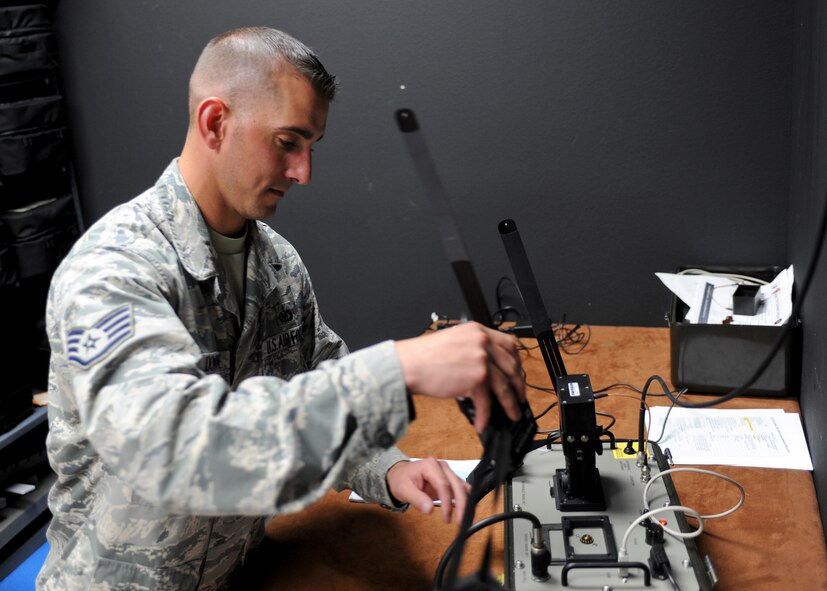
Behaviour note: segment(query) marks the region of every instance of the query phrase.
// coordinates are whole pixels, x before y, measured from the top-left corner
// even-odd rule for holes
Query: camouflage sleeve
[[[322,361],[333,359],[340,359],[349,353],[348,347],[338,334],[337,334],[326,325],[320,315],[313,290],[308,275],[306,281],[309,293],[305,296],[305,300],[312,308],[312,322],[314,338],[313,348],[310,357],[307,361],[308,367],[313,368],[317,367]]]
[[[358,494],[366,501],[376,503],[386,508],[402,511],[407,510],[409,504],[397,505],[388,490],[386,479],[387,471],[398,462],[410,459],[395,446],[387,450],[379,451],[366,461],[356,463],[350,470],[346,470],[341,481],[336,484],[336,489],[340,491],[347,489],[352,490]],[[312,301],[315,332],[314,356],[309,365],[314,368],[322,361],[329,359],[338,359],[348,354],[348,349],[344,341],[324,323],[319,313],[312,290],[308,300]]]
[[[340,491],[347,489],[352,490],[366,501],[376,503],[385,508],[403,512],[409,508],[409,504],[398,505],[389,492],[386,479],[387,472],[396,463],[411,459],[395,446],[385,451],[377,453],[369,460],[362,463],[347,475],[335,488]]]
[[[197,367],[201,352],[170,303],[181,286],[169,285],[176,280],[156,261],[148,260],[140,253],[112,248],[98,248],[66,259],[53,280],[49,303],[49,336],[53,354],[51,412],[56,437],[67,437],[65,427],[75,421],[108,471],[127,483],[143,500],[176,513],[259,515],[300,510],[354,474],[354,470],[400,439],[408,425],[408,412],[405,388],[393,343],[388,341],[337,359],[320,362],[316,367],[287,381],[274,377],[252,377],[240,382],[232,393],[226,380]],[[79,353],[82,338],[105,337],[107,346],[92,356]]]

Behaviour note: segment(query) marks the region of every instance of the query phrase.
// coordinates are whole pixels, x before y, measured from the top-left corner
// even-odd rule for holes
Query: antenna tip
[[[515,222],[511,219],[506,219],[501,221],[498,225],[498,229],[500,234],[508,234],[517,231],[517,227]]]
[[[407,133],[416,131],[419,129],[417,120],[415,114],[411,109],[404,108],[396,111],[395,114],[395,118],[400,131]]]

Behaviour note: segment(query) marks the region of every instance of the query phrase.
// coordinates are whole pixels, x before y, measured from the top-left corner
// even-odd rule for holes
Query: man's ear
[[[225,136],[226,131],[227,119],[229,111],[227,106],[220,98],[214,97],[210,97],[205,99],[199,104],[197,114],[198,129],[200,135],[209,149],[218,150]]]

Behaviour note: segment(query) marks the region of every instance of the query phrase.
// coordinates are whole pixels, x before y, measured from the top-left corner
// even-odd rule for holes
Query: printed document
[[[798,413],[786,413],[780,409],[691,409],[674,407],[669,414],[665,429],[663,427],[669,408],[659,406],[650,408],[650,421],[649,436],[653,441],[663,433],[658,444],[663,451],[669,448],[674,464],[727,465],[812,470],[812,463]]]

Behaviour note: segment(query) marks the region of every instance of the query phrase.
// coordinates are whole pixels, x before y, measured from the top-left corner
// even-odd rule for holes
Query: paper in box
[[[671,382],[677,388],[687,388],[690,392],[723,394],[742,386],[753,374],[772,349],[779,335],[786,329],[782,326],[763,326],[720,324],[691,324],[683,321],[688,308],[680,299],[673,295],[668,321],[670,329],[671,363]],[[749,395],[773,397],[798,396],[800,377],[800,347],[801,333],[800,320],[796,319],[794,328],[762,375],[745,393]],[[685,266],[678,269],[701,268],[714,273],[729,273],[752,276],[769,282],[782,270],[775,266],[751,267]]]

